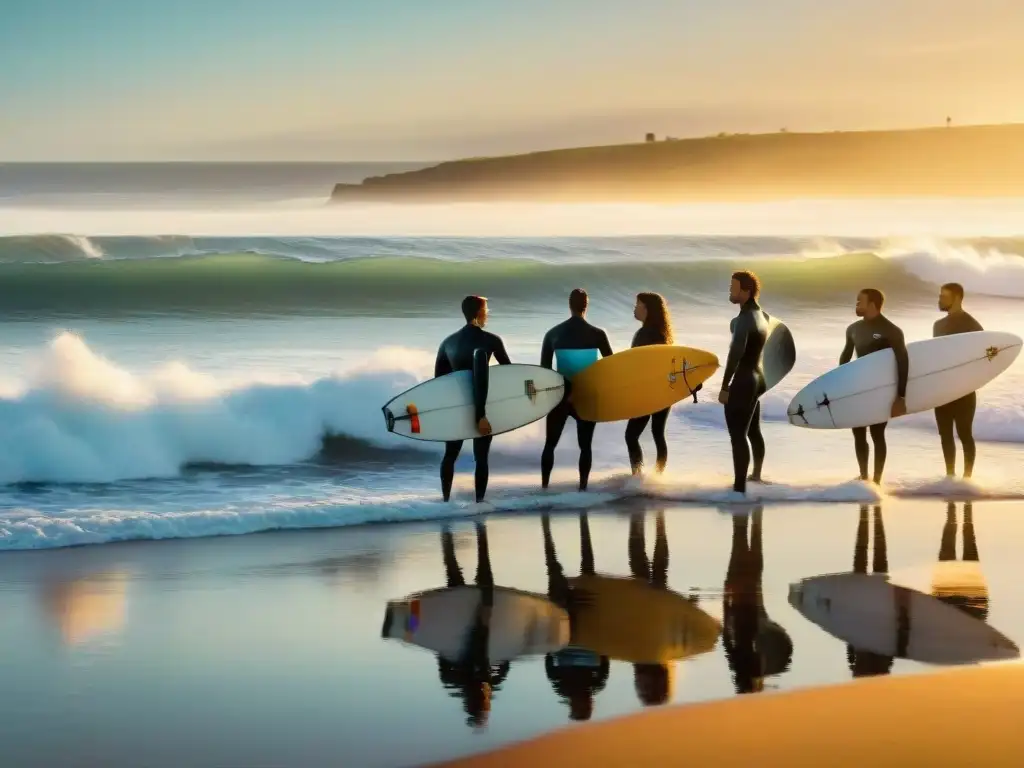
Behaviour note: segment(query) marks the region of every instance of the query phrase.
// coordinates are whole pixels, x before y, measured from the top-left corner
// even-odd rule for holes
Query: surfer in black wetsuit
[[[585,290],[577,288],[572,291],[569,298],[571,317],[548,331],[543,339],[540,365],[550,370],[557,362],[557,370],[568,379],[597,360],[599,356],[610,356],[612,351],[606,332],[602,329],[590,324],[585,318],[589,300]],[[586,491],[592,463],[592,442],[596,423],[580,419],[568,398],[568,388],[565,399],[546,416],[546,438],[541,461],[542,487],[547,489],[554,462],[554,453],[567,420],[571,416],[576,421],[579,450],[579,491]]]
[[[894,351],[897,368],[897,395],[891,409],[891,417],[895,418],[906,413],[905,399],[909,364],[903,331],[881,313],[885,296],[877,289],[869,288],[860,291],[857,298],[856,313],[861,319],[849,326],[846,333],[846,344],[840,358],[840,365],[849,363],[855,351],[858,358],[888,348]],[[886,422],[870,426],[870,431],[875,450],[873,482],[880,485],[887,453],[885,434]],[[870,453],[867,437],[868,428],[860,427],[853,429],[855,445],[861,480],[868,480],[868,460]]]
[[[724,405],[726,421],[732,448],[734,468],[734,492],[745,493],[748,469],[753,448],[753,473],[749,479],[760,482],[765,450],[764,441],[760,431],[760,397],[766,389],[761,359],[761,354],[767,339],[768,327],[767,317],[758,304],[761,283],[753,272],[742,271],[732,274],[729,298],[731,303],[740,305],[740,312],[731,324],[732,338],[718,401]]]
[[[935,408],[935,414],[947,475],[951,477],[955,475],[956,447],[954,436],[954,427],[962,445],[964,457],[964,478],[972,477],[976,453],[975,442],[973,436],[973,424],[977,402],[977,393],[973,392],[954,401]],[[941,287],[938,304],[940,310],[948,314],[934,323],[933,337],[983,331],[981,324],[961,307],[965,291],[959,283],[947,283]]]
[[[633,316],[643,324],[634,336],[631,347],[659,344],[673,344],[673,333],[670,313],[663,297],[656,293],[638,293]],[[665,431],[670,408],[666,408],[653,414],[631,419],[627,423],[625,438],[633,475],[641,475],[643,464],[643,452],[639,440],[649,421],[657,453],[656,472],[663,473],[667,460],[667,446]]]
[[[462,311],[467,325],[441,342],[436,358],[434,373],[435,378],[457,371],[468,370],[473,372],[473,391],[477,422],[481,437],[473,438],[476,502],[483,501],[488,481],[488,458],[491,441],[491,427],[486,417],[485,405],[487,397],[488,367],[492,354],[501,366],[511,363],[501,338],[483,329],[489,315],[486,297],[468,296],[462,301]],[[449,501],[454,475],[455,463],[463,445],[463,440],[447,441],[440,469],[443,499]]]

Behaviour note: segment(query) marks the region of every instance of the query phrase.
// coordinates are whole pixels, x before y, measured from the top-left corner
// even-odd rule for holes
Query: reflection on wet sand
[[[575,644],[572,630],[578,610],[570,591],[568,580],[558,559],[550,527],[550,517],[546,513],[541,517],[543,533],[546,567],[548,575],[548,593],[551,600],[567,609],[570,617],[570,644],[556,653],[548,654],[545,658],[545,673],[555,693],[569,708],[570,719],[577,721],[589,720],[593,713],[595,696],[603,690],[608,679],[610,665],[609,658]],[[591,575],[595,574],[594,557],[587,513],[583,512],[579,516],[581,547],[580,573]]]
[[[790,667],[793,653],[792,641],[785,629],[769,618],[763,602],[762,580],[764,565],[762,535],[762,507],[756,507],[752,514],[738,514],[733,516],[732,543],[723,592],[723,646],[733,678],[735,689],[738,694],[758,692],[763,690],[765,678],[782,674]]]
[[[706,653],[714,648],[721,630],[719,622],[695,605],[695,601],[667,588],[668,546],[663,510],[655,518],[656,539],[652,559],[647,558],[643,515],[633,515],[630,520],[628,547],[631,577],[617,577],[597,573],[594,568],[593,550],[585,515],[581,515],[581,548],[583,561],[580,576],[567,580],[556,556],[548,517],[542,517],[545,552],[549,576],[549,595],[570,610],[570,648],[550,661],[549,669],[577,665],[580,658],[591,671],[573,676],[583,683],[574,696],[567,696],[573,719],[587,719],[592,709],[593,693],[605,684],[609,659],[633,663],[634,683],[638,699],[645,706],[661,705],[669,701],[674,693],[675,661]]]
[[[887,544],[881,507],[876,505],[869,518],[869,505],[861,505],[859,515],[854,550],[853,573],[862,574],[873,573],[887,578],[889,572]],[[856,648],[847,642],[846,647],[847,662],[853,678],[890,674],[893,666],[894,657]],[[869,551],[873,554],[871,570],[868,570]],[[870,538],[873,524],[873,542]]]
[[[870,519],[867,506],[861,506],[852,572],[823,575],[804,579],[790,587],[790,603],[807,618],[847,644],[847,657],[852,675],[858,677],[891,674],[895,657],[931,664],[966,664],[980,661],[1013,659],[1020,655],[1016,644],[978,618],[974,612],[953,607],[933,596],[888,582],[888,556],[881,508],[876,506]],[[874,522],[874,544],[873,573],[867,573],[870,523]]]
[[[440,682],[449,693],[462,701],[468,725],[479,728],[487,723],[491,707],[491,698],[506,680],[513,660],[525,656],[545,653],[564,646],[569,637],[569,618],[565,611],[542,596],[494,585],[486,525],[476,522],[477,566],[474,586],[468,586],[456,556],[454,538],[446,526],[441,533],[442,556],[446,575],[446,586],[387,603],[382,637],[399,639],[432,651],[436,654]]]
[[[933,570],[931,586],[932,595],[982,621],[986,621],[989,613],[989,600],[988,585],[980,565],[980,558],[976,541],[973,514],[973,504],[967,501],[963,506],[962,560],[957,560],[957,535],[958,531],[957,508],[955,502],[949,502],[937,562]]]
[[[97,573],[76,579],[49,583],[44,589],[43,602],[46,611],[59,630],[64,642],[69,645],[79,645],[99,636],[117,633],[123,628],[126,611],[127,574],[117,571]]]

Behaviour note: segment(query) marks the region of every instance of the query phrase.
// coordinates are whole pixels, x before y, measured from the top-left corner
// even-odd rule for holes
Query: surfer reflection
[[[486,725],[490,713],[492,693],[497,691],[508,675],[510,665],[508,661],[492,665],[488,657],[489,624],[494,603],[494,585],[485,523],[478,521],[476,525],[477,557],[476,586],[480,589],[482,598],[478,607],[460,658],[454,663],[437,654],[439,678],[443,686],[453,696],[461,699],[467,718],[467,724],[476,728]],[[453,535],[447,526],[440,533],[447,588],[462,587],[466,584],[461,567],[457,561]]]
[[[545,559],[548,576],[548,596],[553,602],[566,610],[570,618],[570,643],[557,653],[550,653],[545,656],[545,672],[555,693],[569,708],[570,719],[576,721],[589,720],[593,713],[595,695],[604,689],[608,679],[610,664],[607,656],[600,656],[575,644],[573,632],[577,622],[579,607],[561,565],[558,560],[550,525],[550,516],[546,513],[542,517]],[[581,547],[581,561],[580,570],[583,575],[594,576],[594,557],[587,514],[583,511],[579,516]]]
[[[733,515],[732,544],[723,593],[723,645],[728,664],[732,673],[736,693],[741,694],[761,692],[764,687],[764,679],[781,674],[788,670],[792,660],[793,644],[786,630],[769,618],[763,603],[762,585],[764,561],[763,557],[762,520],[763,507],[757,505],[752,512]]]
[[[859,574],[873,573],[888,578],[887,544],[881,507],[876,505],[869,516],[869,505],[861,505],[855,543],[854,553],[853,572]],[[848,666],[854,678],[870,676],[887,675],[892,671],[894,657],[857,649],[847,642],[846,650]],[[896,625],[909,627],[909,616],[903,621],[898,621]],[[869,549],[873,553],[871,571],[868,570]],[[873,548],[869,537],[873,521]],[[897,610],[906,610],[906,606],[898,603]]]
[[[658,589],[667,589],[669,554],[663,509],[656,514],[655,527],[656,531],[653,558],[649,560],[646,552],[645,529],[645,516],[641,513],[630,514],[628,546],[628,558],[632,576]],[[640,703],[645,706],[658,706],[668,702],[672,691],[672,670],[669,663],[634,663],[634,687]]]
[[[931,595],[982,621],[987,621],[989,610],[989,597],[987,583],[980,567],[980,559],[976,541],[973,517],[973,506],[970,501],[963,504],[962,560],[957,561],[957,541],[958,525],[956,504],[948,501],[946,519],[943,529],[938,560],[932,575]]]

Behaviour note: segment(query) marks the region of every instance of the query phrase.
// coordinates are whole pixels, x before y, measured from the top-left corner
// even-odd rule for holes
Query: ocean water
[[[491,299],[491,330],[503,336],[514,361],[537,362],[542,333],[565,317],[567,292],[580,285],[591,294],[590,319],[608,329],[614,349],[625,349],[636,326],[631,313],[636,291],[659,290],[670,302],[679,341],[726,355],[732,306],[725,299],[732,268],[753,268],[764,279],[763,306],[792,328],[799,352],[795,370],[764,402],[768,486],[755,492],[770,502],[874,502],[880,495],[1022,498],[1024,364],[1019,362],[981,392],[975,430],[981,441],[975,483],[947,483],[931,414],[912,415],[890,426],[887,477],[881,492],[853,481],[856,470],[850,433],[803,430],[785,423],[785,406],[801,385],[836,364],[858,289],[874,285],[887,293],[886,313],[913,339],[930,337],[939,283],[957,279],[967,290],[966,306],[987,328],[1020,332],[1024,318],[1024,200],[797,201],[767,204],[665,205],[325,205],[332,184],[392,168],[309,166],[0,166],[0,549],[44,548],[142,538],[175,538],[471,515],[471,450],[463,452],[454,503],[441,504],[437,484],[438,448],[386,434],[380,405],[430,374],[437,343],[460,325],[459,302],[469,292]],[[613,508],[638,494],[668,501],[715,503],[730,484],[729,446],[713,380],[699,403],[682,403],[672,411],[668,476],[639,483],[627,479],[623,424],[598,425],[594,482],[588,494],[575,493],[576,452],[570,423],[556,457],[557,473],[551,491],[539,492],[540,423],[494,440],[489,499],[498,510]]]

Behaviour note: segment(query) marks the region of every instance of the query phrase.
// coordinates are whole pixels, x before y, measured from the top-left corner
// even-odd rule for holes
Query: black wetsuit
[[[484,417],[488,382],[488,367],[492,354],[500,365],[507,365],[511,362],[500,337],[472,324],[468,324],[444,340],[439,347],[435,363],[434,377],[439,377],[456,371],[469,370],[473,372],[473,390],[477,421]],[[492,435],[474,438],[475,484],[476,498],[478,502],[483,500],[488,482],[488,457]],[[447,441],[440,473],[444,500],[448,502],[454,475],[455,463],[463,445],[463,440]]]
[[[652,436],[655,443],[657,455],[656,471],[662,472],[667,462],[667,446],[665,431],[670,407],[650,415],[631,419],[627,423],[625,438],[632,472],[635,476],[641,472],[643,465],[643,451],[638,439],[650,421]],[[630,348],[649,345],[666,344],[667,340],[661,332],[650,326],[644,325],[635,334]]]
[[[760,397],[766,389],[761,359],[761,354],[767,339],[768,327],[767,317],[755,300],[750,299],[742,307],[740,312],[731,323],[732,339],[723,378],[723,389],[729,393],[725,416],[731,442],[734,467],[734,490],[741,493],[745,492],[747,473],[750,463],[752,446],[754,461],[754,476],[759,478],[764,456],[764,442],[760,432]]]
[[[849,326],[846,333],[846,344],[840,358],[840,366],[849,362],[855,351],[858,358],[889,348],[893,349],[897,366],[897,397],[905,398],[909,363],[903,332],[883,314],[871,319],[862,319]],[[875,450],[873,479],[876,484],[881,483],[887,452],[885,434],[886,422],[870,426],[870,431]],[[862,481],[868,479],[868,460],[870,452],[867,440],[868,427],[853,428],[855,447]]]
[[[973,434],[973,423],[977,402],[976,392],[972,393],[935,409],[935,416],[940,437],[947,475],[951,476],[955,474],[956,448],[954,437],[954,427],[963,447],[964,459],[964,477],[971,477],[975,460],[976,450]],[[933,328],[933,337],[980,331],[983,327],[971,315],[961,310],[937,321]]]
[[[586,490],[592,463],[592,442],[596,423],[581,420],[568,399],[568,389],[566,397],[546,418],[546,439],[541,461],[542,477],[542,487],[547,488],[554,463],[554,453],[567,420],[571,416],[576,421],[579,450],[579,490]],[[596,360],[597,352],[606,357],[613,353],[605,331],[589,323],[581,316],[573,316],[549,330],[543,339],[540,365],[552,370],[556,351],[562,350],[592,351]],[[577,370],[563,370],[560,365],[559,370],[568,376]]]

